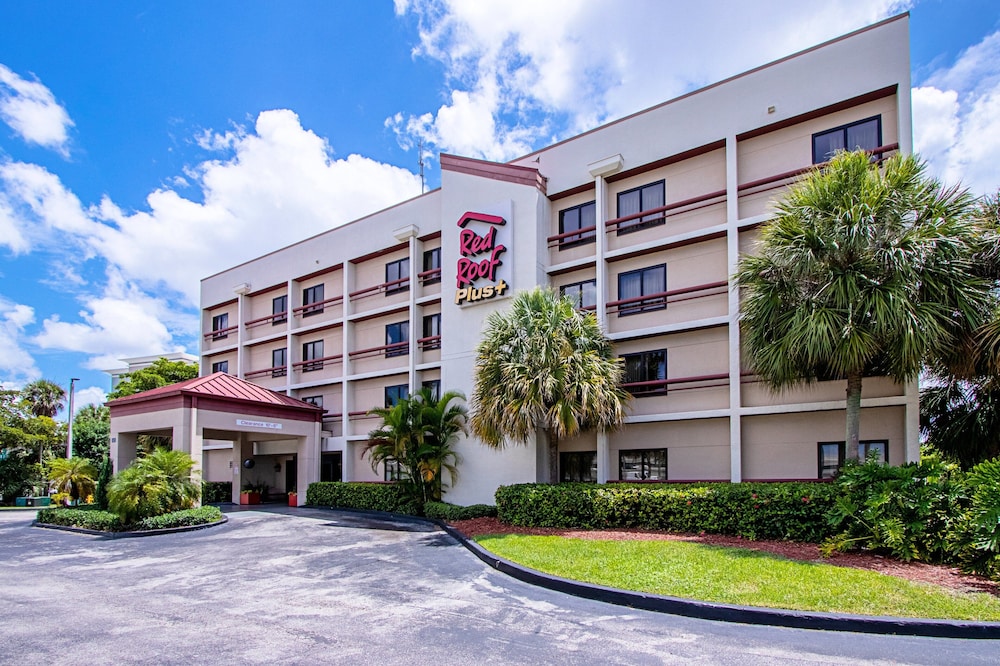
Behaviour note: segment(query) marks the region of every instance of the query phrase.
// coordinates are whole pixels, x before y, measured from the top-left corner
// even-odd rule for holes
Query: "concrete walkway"
[[[231,511],[229,524],[208,530],[138,539],[109,539],[29,527],[34,513],[0,511],[0,663],[16,663],[157,664],[289,664],[312,663],[387,664],[775,664],[995,664],[1000,642],[849,634],[720,623],[635,610],[582,599],[521,583],[484,565],[448,535],[428,525],[367,519],[350,513],[277,507]]]

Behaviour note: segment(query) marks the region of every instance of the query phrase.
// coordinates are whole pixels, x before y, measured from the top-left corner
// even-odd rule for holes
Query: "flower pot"
[[[256,505],[261,503],[261,497],[260,493],[256,492],[241,492],[240,497],[240,505]]]
[[[298,507],[297,498],[297,493],[288,493],[288,506],[294,507]]]

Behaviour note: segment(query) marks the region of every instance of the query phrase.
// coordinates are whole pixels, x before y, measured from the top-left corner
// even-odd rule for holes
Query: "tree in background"
[[[109,456],[110,440],[110,410],[104,405],[87,405],[77,411],[74,418],[73,439],[73,452],[79,456],[98,463]]]
[[[45,486],[42,462],[56,455],[65,455],[66,423],[57,422],[48,416],[34,416],[31,410],[32,406],[24,397],[22,391],[4,390],[0,392],[0,492],[3,496],[3,501],[9,503],[16,497],[29,492],[36,494],[43,492]]]
[[[46,416],[52,419],[63,408],[66,395],[65,389],[50,380],[39,379],[24,386],[20,393],[21,397],[28,406],[31,413],[36,416]]]
[[[623,367],[592,313],[578,311],[570,298],[560,298],[553,290],[538,288],[517,294],[508,312],[496,311],[488,317],[482,339],[477,348],[471,422],[472,430],[486,445],[496,449],[504,448],[508,440],[523,444],[540,429],[547,432],[550,482],[558,482],[558,439],[574,436],[586,429],[615,429],[623,422],[629,395],[620,385],[624,374]]]
[[[47,477],[57,493],[65,493],[72,501],[77,502],[93,495],[95,491],[95,480],[99,472],[88,459],[79,457],[71,458],[54,458],[47,463]]]
[[[944,353],[987,319],[992,306],[991,281],[982,276],[975,263],[984,239],[984,227],[972,213],[974,201],[964,190],[946,188],[925,174],[925,165],[913,156],[896,155],[879,165],[863,151],[838,153],[827,166],[813,171],[793,187],[777,205],[775,217],[763,226],[757,254],[742,258],[736,279],[743,292],[742,330],[748,365],[774,391],[819,380],[847,380],[846,458],[858,459],[862,377],[885,374],[902,383],[914,379],[927,358]]]
[[[108,395],[109,399],[115,399],[194,378],[198,376],[198,368],[197,364],[180,361],[170,361],[161,357],[155,361],[148,367],[129,373],[124,373],[115,389]]]

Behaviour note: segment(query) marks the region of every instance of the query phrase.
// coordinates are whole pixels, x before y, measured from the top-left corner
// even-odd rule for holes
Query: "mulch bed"
[[[658,531],[630,529],[606,530],[586,530],[520,527],[504,523],[495,518],[479,518],[471,520],[455,521],[450,524],[469,538],[485,535],[516,534],[545,536],[550,535],[581,539],[604,540],[675,540],[727,547],[736,547],[767,552],[790,559],[824,563],[839,566],[866,569],[912,581],[929,583],[964,592],[984,592],[1000,597],[1000,583],[981,577],[962,573],[953,567],[915,562],[904,562],[883,556],[864,552],[838,553],[829,558],[822,557],[817,544],[799,542],[752,540],[728,536],[704,534],[681,534]]]

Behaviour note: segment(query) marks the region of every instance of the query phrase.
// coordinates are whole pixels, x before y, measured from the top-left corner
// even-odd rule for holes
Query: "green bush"
[[[206,507],[184,510],[144,519],[135,524],[126,524],[114,513],[94,507],[80,508],[52,508],[40,510],[37,515],[38,522],[48,524],[111,532],[162,529],[212,523],[221,519],[223,513],[216,507]]]
[[[318,506],[389,512],[420,516],[423,515],[423,508],[420,502],[412,496],[402,484],[373,482],[317,482],[309,485],[306,497],[306,504],[314,506]]]
[[[440,520],[449,521],[467,520],[484,517],[496,517],[497,509],[494,505],[479,504],[467,506],[461,506],[448,503],[431,501],[424,504],[424,510],[426,517]]]
[[[785,483],[629,484],[523,484],[501,487],[496,494],[498,515],[504,522],[526,526],[576,528],[637,528],[724,534],[756,539],[778,539],[817,542],[833,533],[824,516],[833,503],[834,491],[831,484],[814,482],[789,482]]]
[[[131,466],[120,472],[113,478],[108,487],[109,509],[119,515],[124,522],[134,522],[144,518],[173,512],[193,507],[200,496],[200,487],[191,478],[191,471],[195,463],[191,456],[183,451],[157,448],[136,460]]]
[[[918,463],[890,466],[871,461],[866,463],[848,462],[833,484],[837,495],[828,520],[838,533],[823,544],[825,552],[858,548],[887,553],[904,561],[944,562],[948,559],[950,534],[954,532],[957,522],[970,505],[967,490],[959,467],[931,455]]]
[[[204,506],[198,508],[183,510],[157,516],[145,518],[138,523],[137,529],[144,530],[164,529],[213,523],[222,519],[222,511],[216,506]]]
[[[41,523],[95,530],[113,532],[125,531],[127,527],[116,514],[94,508],[50,508],[37,511],[37,521]]]
[[[949,538],[949,556],[965,571],[1000,580],[1000,457],[979,464],[972,468],[965,479],[971,497],[968,510],[959,517]]]
[[[206,481],[202,483],[202,503],[207,504],[232,502],[232,482],[210,482]]]

